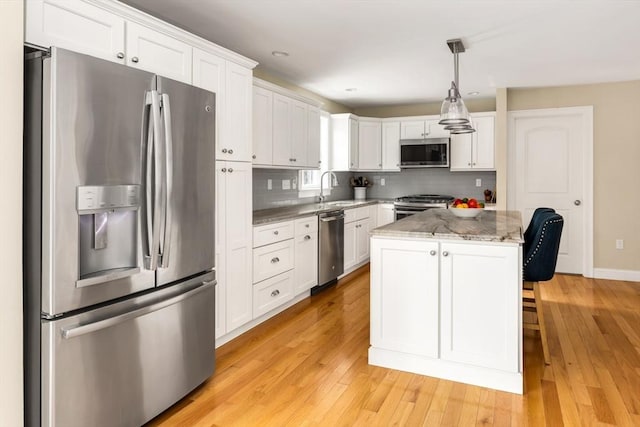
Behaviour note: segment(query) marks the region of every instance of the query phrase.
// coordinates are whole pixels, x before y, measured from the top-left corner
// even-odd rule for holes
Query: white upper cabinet
[[[128,21],[127,25],[126,50],[126,62],[129,66],[154,73],[189,84],[192,84],[192,47],[186,43],[142,25]]]
[[[272,132],[273,114],[273,92],[256,86],[253,86],[253,119],[253,164],[260,165],[272,165],[273,161],[273,136]]]
[[[270,166],[303,169],[309,169],[318,168],[320,163],[320,108],[310,100],[268,82],[258,79],[254,79],[254,94],[256,98],[253,105],[254,124],[253,149],[253,164],[261,166]]]
[[[106,10],[80,0],[30,0],[25,2],[25,41],[32,44],[45,47],[55,46],[115,62],[125,63],[125,19]]]
[[[386,121],[382,123],[382,170],[389,171],[400,171],[400,121]]]
[[[332,135],[331,142],[332,148],[330,151],[331,155],[330,170],[344,171],[353,170],[358,168],[358,140],[359,134],[358,117],[348,113],[343,114],[331,114],[331,123]]]
[[[210,91],[215,93],[216,140],[217,145],[221,134],[221,130],[225,124],[224,116],[225,78],[225,69],[226,62],[224,59],[200,49],[194,48],[193,53],[193,85]]]
[[[495,170],[495,112],[490,112],[486,113],[472,113],[472,122],[476,132],[468,134],[451,135],[450,160],[450,170],[455,171],[482,170]]]
[[[361,170],[380,170],[382,167],[382,138],[381,123],[379,119],[375,120],[367,120],[360,118],[358,126],[359,130],[358,141],[358,168]]]
[[[443,125],[438,124],[440,119],[439,116],[423,116],[423,117],[407,120],[401,120],[401,139],[413,139],[436,138],[447,138],[450,136],[450,132],[444,129]]]
[[[226,65],[225,76],[225,88],[224,125],[220,133],[220,138],[217,144],[217,158],[232,161],[251,161],[252,127],[252,70],[229,61]]]

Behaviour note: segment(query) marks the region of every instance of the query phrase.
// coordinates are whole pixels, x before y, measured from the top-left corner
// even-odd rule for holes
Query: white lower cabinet
[[[318,273],[318,220],[316,215],[311,217],[300,219],[296,221],[295,253],[294,270],[294,295],[298,295],[308,290],[317,285]]]
[[[370,228],[369,213],[369,206],[345,210],[344,239],[344,272],[347,273],[355,267],[367,261],[369,257],[369,232]]]
[[[373,236],[371,245],[371,321],[369,359],[370,364],[503,390],[521,394],[523,384],[521,346],[521,289],[522,250],[519,245],[490,242],[475,242],[461,243],[437,239],[398,239]]]
[[[252,180],[252,163],[216,161],[216,277],[217,281],[216,292],[216,338],[228,333],[250,321],[252,317]]]
[[[253,288],[253,317],[256,318],[265,314],[290,300],[293,296],[293,272],[291,270],[255,284]]]
[[[391,203],[382,203],[377,205],[377,210],[378,208],[376,227],[379,227],[390,223],[395,222],[395,216],[394,205]]]
[[[253,282],[256,283],[284,272],[293,269],[294,259],[294,243],[292,238],[284,241],[268,245],[258,248],[254,248],[253,255]]]
[[[401,249],[394,240],[375,239],[371,255],[371,346],[434,358],[438,358],[439,318],[439,306],[438,243],[419,241],[405,241]]]

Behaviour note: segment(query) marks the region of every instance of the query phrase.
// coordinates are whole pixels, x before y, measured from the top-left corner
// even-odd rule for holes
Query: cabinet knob
[[[311,236],[307,235],[305,235],[304,240],[310,240],[311,238]]]
[[[277,230],[273,232],[274,235],[278,235],[279,233],[279,231]]]
[[[581,205],[581,200],[578,199],[574,201],[574,205],[579,206]]]
[[[229,168],[228,171],[230,173],[234,172],[233,171],[233,168]]]
[[[233,154],[233,149],[229,149],[228,152],[229,154]]]
[[[380,162],[379,167],[382,167],[382,164]]]
[[[256,155],[254,155],[256,154],[252,155],[252,159],[256,159]]]
[[[274,290],[271,294],[272,297],[275,297],[279,295],[280,293],[280,291],[276,289],[277,290]]]
[[[220,151],[223,153],[227,153],[228,150],[225,148],[224,148]]]
[[[321,164],[321,160],[320,161],[319,159],[318,164]]]
[[[305,227],[308,228],[311,226],[309,224],[305,224]]]
[[[139,62],[139,58],[137,57],[132,57],[131,60],[133,63],[137,63]]]
[[[431,256],[435,256],[436,255],[436,251],[435,250],[431,250],[430,253]]]
[[[471,163],[469,161],[468,166],[471,166]]]
[[[125,55],[124,54],[123,52],[118,52],[117,54],[117,58],[119,59],[123,59]]]
[[[445,257],[446,257],[450,254],[446,251],[443,251],[442,255]]]
[[[274,257],[273,259],[272,257],[271,263],[274,264],[280,261],[278,257]]]
[[[226,168],[222,168],[221,171],[222,172],[224,173],[228,170]]]

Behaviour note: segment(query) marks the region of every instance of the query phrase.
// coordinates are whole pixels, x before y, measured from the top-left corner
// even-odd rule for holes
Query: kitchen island
[[[371,233],[371,343],[369,350],[369,364],[376,365],[521,394],[523,390],[522,331],[522,225],[520,213],[513,211],[483,211],[475,218],[457,218],[449,209],[431,209],[385,226],[374,229]]]

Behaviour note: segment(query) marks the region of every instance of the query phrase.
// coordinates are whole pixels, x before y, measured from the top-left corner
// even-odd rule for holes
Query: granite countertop
[[[392,203],[394,200],[378,199],[370,199],[366,200],[346,200],[307,204],[293,205],[282,207],[267,209],[253,211],[253,225],[259,225],[273,222],[284,221],[339,209],[348,209],[375,204],[384,203]]]
[[[479,241],[514,243],[522,244],[524,242],[522,234],[522,219],[519,211],[489,210],[483,210],[476,218],[461,218],[454,216],[450,209],[431,209],[405,218],[401,220],[375,229],[370,232],[371,236],[445,239]]]

